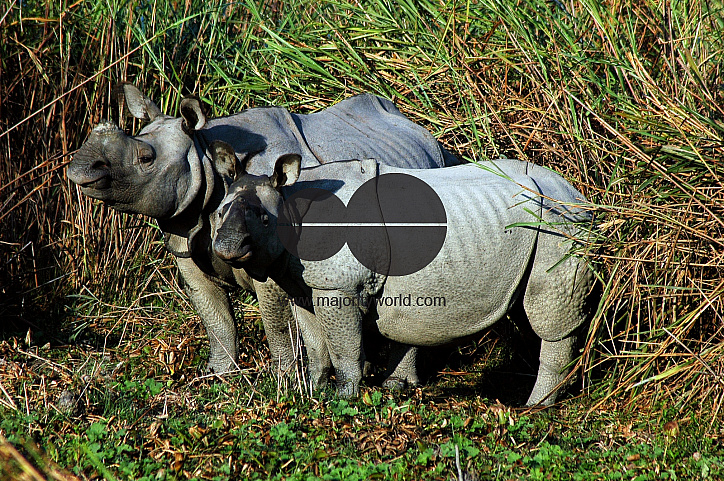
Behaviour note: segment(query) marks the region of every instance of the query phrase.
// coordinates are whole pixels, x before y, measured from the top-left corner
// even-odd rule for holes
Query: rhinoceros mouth
[[[249,260],[252,256],[252,252],[250,251],[245,254],[235,259],[237,263],[242,263]]]
[[[235,267],[241,267],[239,266],[252,258],[253,254],[252,246],[247,242],[243,241],[236,245],[228,245],[228,243],[222,242],[217,244],[214,249],[216,253],[221,259]]]
[[[84,182],[78,184],[83,194],[96,199],[105,200],[106,194],[110,192],[111,184],[111,180],[109,175],[105,175],[93,180]]]
[[[242,244],[235,253],[235,254],[232,260],[238,263],[242,263],[249,260],[252,257],[253,253],[251,246],[248,244]]]
[[[106,165],[100,162],[95,162],[100,165],[86,166],[86,162],[78,161],[79,157],[77,154],[75,159],[69,166],[67,172],[68,178],[83,189],[104,189],[110,187],[110,177],[111,173]]]
[[[104,190],[110,188],[110,175],[107,173],[103,173],[98,175],[92,179],[86,179],[81,183],[78,184],[84,192],[87,190]]]

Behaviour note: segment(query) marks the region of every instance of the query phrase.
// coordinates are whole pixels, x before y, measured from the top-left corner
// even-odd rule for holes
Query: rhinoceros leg
[[[561,340],[552,342],[543,340],[541,345],[540,362],[537,378],[532,392],[526,404],[530,406],[540,403],[544,405],[550,405],[555,402],[557,395],[556,389],[568,374],[567,367],[572,360],[573,354],[577,339],[576,335],[571,335]]]
[[[321,328],[335,371],[338,393],[342,397],[352,397],[358,395],[365,359],[362,342],[362,313],[358,305],[357,299],[340,290],[323,290],[313,289],[313,295],[316,317]]]
[[[321,326],[314,314],[301,307],[296,306],[292,306],[291,309],[299,324],[301,329],[308,360],[308,384],[312,391],[325,388],[327,385],[332,368],[332,364],[329,352]]]
[[[200,317],[209,337],[211,354],[208,363],[208,369],[213,372],[218,373],[228,372],[235,369],[238,352],[237,334],[231,305],[226,290],[203,273],[190,258],[183,258],[177,257],[176,262],[180,272],[186,284],[186,292]]]
[[[294,345],[296,326],[291,308],[286,293],[272,279],[265,282],[253,281],[254,287],[259,304],[259,308],[265,332],[274,364],[279,373],[285,375],[291,375],[298,357],[299,347]]]
[[[401,391],[408,387],[413,387],[419,385],[419,379],[417,373],[417,352],[418,348],[400,343],[392,342],[387,372],[385,381],[383,381],[382,386],[388,389],[396,391]]]
[[[534,261],[524,294],[523,305],[532,328],[542,340],[538,377],[533,391],[528,401],[529,405],[539,403],[549,405],[555,402],[557,393],[553,389],[567,376],[566,367],[572,360],[578,333],[589,318],[589,300],[595,279],[592,272],[583,259],[572,256],[565,258],[570,248],[570,244],[564,237],[543,233],[539,238]]]

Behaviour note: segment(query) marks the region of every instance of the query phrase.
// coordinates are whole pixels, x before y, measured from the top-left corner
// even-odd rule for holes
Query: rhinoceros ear
[[[274,171],[270,179],[272,187],[277,188],[294,184],[297,180],[300,174],[301,166],[301,156],[296,153],[282,155],[278,158],[275,165]]]
[[[184,126],[184,130],[189,133],[200,129],[206,124],[206,118],[202,111],[200,103],[198,99],[191,97],[182,98],[180,105],[181,115],[183,118]]]
[[[216,140],[212,142],[210,149],[214,167],[217,172],[223,177],[227,177],[233,182],[239,176],[244,175],[244,167],[238,159],[233,149],[228,143]]]
[[[129,83],[123,82],[117,85],[114,90],[117,96],[119,105],[125,105],[129,112],[136,118],[144,120],[152,121],[163,114],[156,104],[133,85]]]

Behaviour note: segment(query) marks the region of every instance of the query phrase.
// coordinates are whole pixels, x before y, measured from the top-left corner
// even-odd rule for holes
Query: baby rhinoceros
[[[427,171],[393,168],[369,160],[341,162],[300,170],[299,157],[288,156],[279,160],[271,177],[249,175],[228,146],[217,142],[212,149],[217,168],[229,170],[228,158],[234,158],[233,183],[217,211],[213,248],[219,257],[257,279],[271,278],[278,283],[306,314],[299,317],[311,364],[327,357],[335,369],[338,392],[343,396],[357,396],[364,360],[361,332],[365,323],[374,321],[383,336],[407,346],[438,346],[474,335],[504,317],[516,304],[521,302],[532,328],[542,341],[538,376],[527,405],[553,403],[572,360],[577,338],[589,321],[596,278],[584,259],[572,253],[592,222],[584,197],[558,174],[530,163],[507,159]],[[444,306],[431,306],[427,299],[444,299]],[[324,384],[318,373],[309,373],[313,383]]]

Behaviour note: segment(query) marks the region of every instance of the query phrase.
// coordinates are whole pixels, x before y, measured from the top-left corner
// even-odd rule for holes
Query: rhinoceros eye
[[[265,226],[265,227],[269,225],[269,216],[266,214],[262,214],[261,217],[261,221],[263,226]]]
[[[155,153],[153,149],[149,147],[143,146],[138,148],[138,158],[140,162],[144,164],[148,164],[152,163],[155,159]]]

